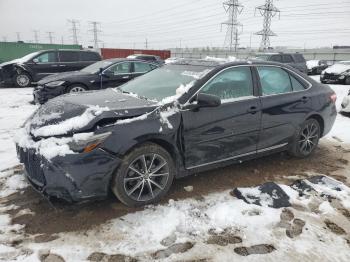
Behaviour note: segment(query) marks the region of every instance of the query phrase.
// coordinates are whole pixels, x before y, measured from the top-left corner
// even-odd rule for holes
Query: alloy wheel
[[[75,87],[73,87],[70,89],[70,93],[78,93],[86,91],[83,87],[77,86]]]
[[[30,79],[27,75],[23,74],[21,74],[17,76],[16,79],[17,84],[21,87],[25,87],[29,85],[30,81]]]
[[[169,176],[169,165],[165,159],[161,156],[157,154],[143,154],[135,159],[129,166],[126,172],[126,176],[124,178],[124,188],[126,193],[129,197],[135,201],[148,201],[158,196],[166,187]]]
[[[305,126],[300,135],[299,142],[299,148],[301,153],[305,155],[308,155],[313,151],[317,144],[319,137],[319,129],[317,125],[315,123],[311,122]]]

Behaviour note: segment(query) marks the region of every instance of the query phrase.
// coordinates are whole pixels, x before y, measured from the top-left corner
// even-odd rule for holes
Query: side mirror
[[[196,100],[199,107],[217,107],[221,105],[221,99],[217,96],[208,94],[200,93],[199,93]]]
[[[40,62],[39,61],[37,58],[36,58],[35,58],[32,60],[35,64]]]

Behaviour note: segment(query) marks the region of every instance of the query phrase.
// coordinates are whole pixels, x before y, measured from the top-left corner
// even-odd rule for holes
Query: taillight
[[[335,103],[337,99],[337,96],[334,92],[330,97],[331,101],[334,103]]]

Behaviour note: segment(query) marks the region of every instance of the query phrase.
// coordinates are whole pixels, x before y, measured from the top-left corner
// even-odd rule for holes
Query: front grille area
[[[20,159],[24,164],[29,178],[32,182],[41,187],[43,187],[44,186],[46,182],[44,174],[42,170],[41,165],[42,162],[39,156],[35,154],[34,150],[29,150],[25,151],[22,149],[20,149]]]
[[[325,79],[334,80],[338,80],[339,76],[339,75],[325,73],[324,77]]]

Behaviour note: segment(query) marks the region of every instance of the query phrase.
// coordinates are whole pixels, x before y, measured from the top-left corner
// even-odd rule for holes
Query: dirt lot
[[[166,202],[170,199],[199,198],[212,192],[222,191],[236,187],[255,186],[268,181],[272,181],[287,184],[296,179],[306,177],[308,172],[320,173],[331,176],[349,185],[350,179],[337,175],[337,170],[349,169],[350,154],[350,150],[343,148],[339,143],[333,144],[325,140],[320,146],[313,156],[307,159],[299,159],[293,158],[284,153],[274,155],[213,171],[203,173],[175,181],[175,182],[170,192],[162,202]],[[77,231],[82,231],[93,228],[111,219],[123,216],[124,215],[138,210],[126,207],[117,201],[115,197],[111,196],[107,199],[103,201],[86,203],[78,205],[72,205],[58,201],[50,202],[29,187],[22,192],[14,194],[1,200],[0,204],[11,205],[15,205],[22,209],[29,209],[35,214],[15,215],[19,209],[7,211],[13,218],[12,223],[25,225],[25,232],[32,235],[39,234],[44,234],[45,238],[37,240],[44,242],[51,239],[51,235],[62,232]],[[193,191],[189,192],[185,191],[184,187],[189,186],[193,186]]]

